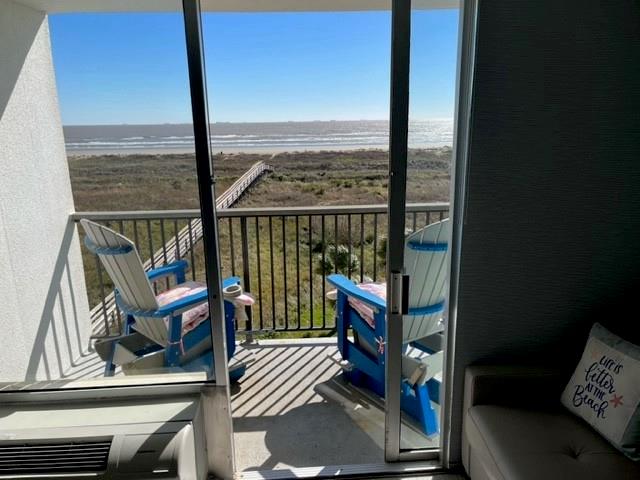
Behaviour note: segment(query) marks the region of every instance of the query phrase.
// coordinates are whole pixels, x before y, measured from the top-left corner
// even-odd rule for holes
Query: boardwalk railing
[[[223,193],[216,199],[216,209],[223,209],[230,208],[245,192],[253,183],[265,173],[268,172],[273,171],[273,167],[261,161],[256,163],[239,178]]]
[[[224,209],[218,210],[222,272],[224,276],[237,275],[242,277],[244,288],[257,298],[246,325],[236,325],[239,332],[253,333],[329,331],[335,327],[332,303],[326,298],[328,286],[324,276],[337,271],[359,281],[383,281],[385,272],[387,205],[361,206]],[[190,262],[189,276],[191,280],[205,281],[202,244],[196,231],[200,224],[200,210],[175,210],[139,212],[90,212],[73,214],[74,221],[85,218],[107,225],[126,235],[134,241],[143,259],[151,257],[148,267],[160,266],[182,257]],[[95,307],[92,319],[94,336],[119,334],[121,324],[110,293],[113,285],[89,252],[83,252],[85,259],[85,273],[90,300]],[[406,225],[407,233],[448,216],[448,204],[407,204]],[[156,250],[156,245],[167,245],[170,239],[174,248]]]

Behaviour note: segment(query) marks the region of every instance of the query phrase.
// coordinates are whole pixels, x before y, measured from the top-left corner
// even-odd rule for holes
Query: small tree
[[[336,250],[334,245],[330,245],[326,248],[324,262],[321,254],[317,256],[318,264],[317,262],[316,273],[323,275],[327,275],[336,272],[348,275],[349,272],[353,272],[358,270],[360,263],[357,255],[353,253],[349,254],[349,250],[347,246],[343,245],[339,245]]]

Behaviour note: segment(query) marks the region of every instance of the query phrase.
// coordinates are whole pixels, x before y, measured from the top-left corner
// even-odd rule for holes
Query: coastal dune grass
[[[320,216],[288,217],[249,217],[246,221],[248,245],[248,278],[242,260],[241,221],[238,217],[219,218],[219,239],[222,275],[239,275],[257,300],[252,310],[252,325],[237,325],[239,332],[249,327],[264,336],[305,336],[330,334],[335,325],[333,303],[325,298],[328,287],[325,278],[331,265],[337,271],[358,280],[384,281],[387,214],[374,215],[328,216],[323,221]],[[216,193],[220,194],[257,161],[261,160],[274,166],[275,171],[256,182],[234,207],[276,207],[334,205],[384,204],[387,197],[388,153],[381,150],[361,150],[346,152],[301,152],[272,154],[218,154],[213,159],[216,176]],[[111,211],[197,209],[199,205],[194,159],[192,154],[141,155],[70,157],[69,167],[77,212],[104,210]],[[407,194],[409,202],[448,202],[451,148],[411,150],[409,157]],[[135,241],[144,261],[189,223],[188,219],[159,221],[117,221],[104,223]],[[83,257],[89,302],[92,307],[114,288],[93,255],[83,248]],[[198,241],[190,252],[181,244],[180,255],[190,262],[189,278],[205,281],[203,243]],[[348,262],[346,269],[328,261],[337,248],[345,248],[355,257],[357,264]],[[438,214],[420,214],[406,219],[407,231],[441,219]],[[157,286],[162,289],[171,285],[164,283]]]

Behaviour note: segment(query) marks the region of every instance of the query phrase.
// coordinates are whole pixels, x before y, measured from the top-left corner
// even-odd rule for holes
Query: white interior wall
[[[0,328],[3,333],[3,341],[0,350],[0,381],[8,381],[58,378],[87,347],[89,332],[89,311],[78,239],[74,224],[68,220],[74,209],[50,48],[49,30],[46,14],[9,0],[0,1],[0,135],[0,274]]]

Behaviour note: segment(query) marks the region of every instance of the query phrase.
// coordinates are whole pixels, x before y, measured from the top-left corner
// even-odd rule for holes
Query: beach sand
[[[102,156],[113,155],[117,156],[136,155],[163,155],[186,154],[194,154],[194,146],[188,147],[165,147],[160,150],[157,148],[129,148],[107,149],[98,149],[94,148],[85,150],[80,149],[68,150],[66,156],[71,157]],[[265,147],[237,148],[232,148],[216,149],[215,144],[212,149],[213,154],[275,154],[292,152],[290,148],[269,146]],[[361,145],[346,145],[342,144],[333,146],[329,145],[325,146],[320,150],[316,147],[296,147],[295,153],[302,153],[324,151],[336,152],[347,151],[357,151],[378,150],[378,148],[365,148]],[[432,148],[441,148],[439,147],[429,147]]]

